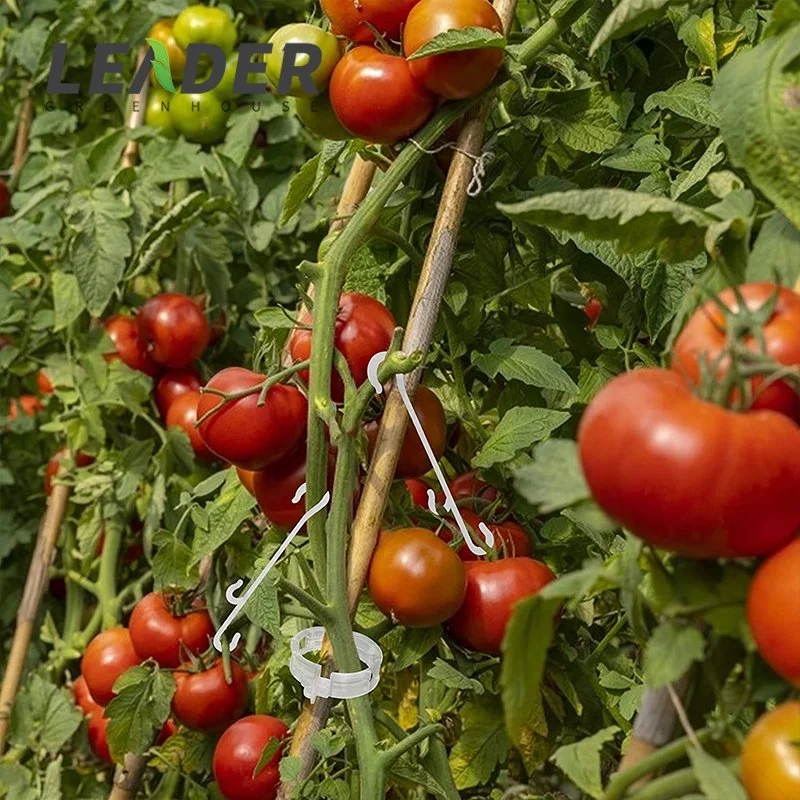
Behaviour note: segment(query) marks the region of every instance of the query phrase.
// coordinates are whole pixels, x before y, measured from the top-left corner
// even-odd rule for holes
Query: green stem
[[[99,588],[97,584],[73,570],[68,570],[66,577],[67,577],[68,583],[72,583],[80,587],[91,594],[98,596],[99,594]]]
[[[524,66],[530,66],[542,52],[557,38],[574,25],[593,4],[592,0],[574,0],[574,2],[559,9],[555,9],[553,15],[522,44],[517,52],[517,58]]]
[[[293,598],[316,617],[319,621],[324,623],[329,622],[332,618],[332,612],[330,607],[320,602],[309,593],[284,578],[280,578],[277,583],[279,590]]]
[[[421,727],[411,733],[381,754],[381,759],[387,768],[391,766],[398,758],[422,742],[444,731],[444,727],[437,723],[432,723]]]
[[[610,780],[602,800],[621,800],[625,795],[630,787],[647,776],[662,769],[672,763],[684,757],[692,745],[692,741],[687,737],[682,737],[661,748],[623,772],[616,773]],[[711,738],[711,732],[708,728],[697,732],[697,738],[702,744]]]
[[[606,648],[627,623],[627,618],[623,614],[607,633],[588,658],[586,662],[587,667],[594,668],[597,664]]]
[[[408,256],[412,263],[419,267],[423,262],[423,256],[416,248],[413,244],[400,233],[386,226],[378,224],[373,229],[373,235],[395,245],[400,250]]]
[[[102,612],[102,625],[103,629],[114,627],[119,623],[119,614],[120,606],[117,596],[117,572],[123,533],[122,526],[116,521],[107,521],[105,528],[105,537],[97,584],[97,594]]]
[[[687,768],[669,774],[657,779],[630,795],[630,800],[672,800],[676,798],[681,798],[694,793],[698,790],[699,784],[694,768]],[[734,769],[738,761],[737,759],[732,759],[724,763]]]

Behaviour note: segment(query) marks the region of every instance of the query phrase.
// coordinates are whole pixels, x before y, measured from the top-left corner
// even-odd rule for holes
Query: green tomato
[[[224,100],[212,92],[208,93],[176,94],[171,103],[170,112],[174,126],[188,141],[204,144],[211,144],[219,142],[224,138],[230,111],[226,111],[223,107]]]
[[[328,93],[318,95],[300,97],[295,100],[296,115],[306,128],[321,137],[329,140],[342,141],[354,138],[342,125],[331,106]]]
[[[234,52],[228,57],[225,72],[218,86],[214,88],[213,92],[219,97],[225,99],[231,99],[235,97],[234,86],[239,54]],[[248,75],[247,84],[255,87],[266,83],[266,75],[263,71],[262,73],[253,73]],[[259,60],[265,59],[263,55],[258,57]]]
[[[185,50],[191,43],[199,43],[212,44],[221,47],[226,55],[231,53],[236,45],[237,37],[237,31],[234,22],[227,12],[220,8],[197,5],[193,5],[184,9],[178,16],[174,23],[173,32],[178,44]]]
[[[145,124],[158,129],[161,135],[170,138],[177,138],[177,133],[171,113],[171,104],[174,99],[174,95],[155,85],[150,85],[148,93],[148,97],[145,112]]]
[[[267,77],[274,88],[278,90],[284,59],[284,52],[287,44],[311,44],[320,48],[322,55],[321,65],[311,73],[312,80],[319,93],[326,90],[332,73],[341,56],[339,42],[333,34],[308,23],[295,23],[286,25],[277,30],[270,41],[274,48],[267,58]],[[302,97],[305,93],[298,77],[293,76],[288,94],[294,97]],[[309,56],[301,54],[296,56],[296,64],[303,65],[309,63]]]

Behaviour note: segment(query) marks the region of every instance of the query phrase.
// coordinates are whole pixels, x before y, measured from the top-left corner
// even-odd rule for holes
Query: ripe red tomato
[[[717,379],[724,377],[730,368],[730,358],[724,354],[728,332],[727,320],[717,302],[735,312],[739,307],[733,289],[725,289],[716,300],[710,300],[694,313],[677,339],[673,349],[672,368],[694,384],[701,381],[701,365],[714,366],[718,359]],[[777,294],[777,303],[768,321],[763,325],[762,332],[767,357],[784,366],[800,366],[800,294],[772,283],[763,282],[742,285],[738,287],[748,309],[755,312]],[[775,410],[800,423],[800,396],[787,381],[775,381],[759,393],[759,389],[764,383],[763,376],[755,376],[750,383],[755,399],[751,408]],[[747,349],[754,352],[760,352],[756,336],[751,333],[742,340]]]
[[[800,688],[800,640],[797,635],[797,622],[800,617],[800,539],[796,539],[787,546],[770,557],[758,570],[750,586],[747,607],[748,621],[759,651],[766,662],[796,688]]]
[[[585,307],[584,312],[589,321],[589,327],[594,327],[603,309],[602,301],[594,297],[589,298]]]
[[[237,721],[226,730],[217,743],[213,759],[213,773],[221,794],[228,800],[275,800],[280,783],[278,766],[282,753],[282,746],[277,749],[274,755],[258,773],[254,774],[263,753],[272,739],[282,742],[288,733],[288,728],[281,720],[265,715],[251,715]]]
[[[441,458],[444,453],[446,445],[446,420],[443,406],[434,392],[424,386],[419,386],[413,401],[414,408],[419,418],[426,436],[437,459]],[[431,470],[431,465],[415,427],[411,421],[409,421],[395,473],[397,480],[421,476]],[[370,456],[375,447],[380,421],[374,420],[366,424],[365,429],[369,440]]]
[[[114,315],[104,322],[105,330],[115,347],[115,351],[104,355],[105,360],[109,362],[118,358],[131,368],[142,372],[152,377],[158,373],[160,367],[149,355],[143,342],[140,338],[136,321],[134,317],[127,315]]]
[[[54,390],[53,384],[45,371],[40,369],[37,373],[37,386],[41,394],[49,395],[53,394]]]
[[[356,3],[351,0],[321,0],[322,9],[330,21],[334,33],[346,37],[354,42],[367,43],[375,41],[373,29],[386,38],[398,41],[401,29],[411,10],[418,0],[360,0]]]
[[[11,194],[8,186],[4,179],[0,179],[0,218],[8,216],[10,212],[10,204]]]
[[[499,558],[507,558],[525,556],[529,556],[532,551],[531,543],[527,533],[519,524],[510,519],[497,523],[487,523],[495,538],[494,549]],[[473,540],[479,543],[483,543],[484,539],[478,527],[480,522],[485,521],[477,514],[467,509],[461,508],[460,512],[465,522],[473,531]],[[463,541],[456,551],[462,561],[475,561],[482,557],[475,555]],[[444,529],[440,535],[444,542],[450,542],[454,536],[450,530]]]
[[[455,501],[474,500],[481,500],[491,503],[498,497],[499,493],[497,489],[477,477],[477,471],[473,470],[458,476],[448,482],[448,486]],[[483,506],[474,502],[466,507],[478,510]],[[442,492],[437,492],[437,502],[442,503],[445,499]]]
[[[741,777],[750,800],[786,800],[800,796],[800,711],[800,701],[795,700],[783,703],[759,718],[746,739],[741,755]]]
[[[167,426],[177,426],[182,428],[188,435],[195,455],[201,459],[212,460],[214,456],[207,446],[195,424],[198,417],[198,406],[202,397],[199,391],[191,391],[180,395],[172,402],[167,413],[165,422]]]
[[[464,565],[455,553],[431,531],[420,528],[408,528],[381,533],[369,567],[368,584],[371,597],[379,609],[405,627],[429,627],[442,623],[456,613],[464,597],[465,586]]]
[[[179,396],[189,392],[199,392],[202,385],[201,377],[196,370],[190,367],[185,369],[173,370],[166,373],[158,380],[155,390],[155,400],[163,419],[165,419],[170,406]]]
[[[424,57],[408,61],[412,76],[428,89],[441,97],[454,100],[474,96],[487,88],[493,81],[504,58],[503,48],[485,47]],[[474,27],[486,28],[499,33],[503,32],[502,20],[488,0],[421,0],[412,9],[403,30],[403,47],[405,55],[409,57],[439,34],[452,30]]]
[[[699,399],[676,372],[660,369],[641,369],[615,378],[596,395],[583,416],[578,433],[579,452],[584,473],[594,498],[605,511],[650,544],[684,555],[701,558],[760,556],[774,552],[793,536],[800,522],[797,488],[800,483],[800,428],[785,417],[769,410],[739,414]]]
[[[236,468],[237,475],[241,483],[252,496],[256,497],[254,483],[256,472],[240,468]]]
[[[526,557],[518,557],[493,561],[472,561],[465,563],[466,579],[466,591],[463,603],[458,611],[447,624],[448,630],[456,642],[467,648],[490,655],[499,655],[507,626],[516,604],[527,597],[537,594],[544,586],[554,580],[556,575],[542,562]]]
[[[91,695],[99,705],[106,706],[115,696],[113,686],[118,677],[130,668],[138,665],[140,660],[135,651],[127,628],[118,627],[104,631],[94,637],[87,647],[81,663],[81,672]]]
[[[405,485],[411,497],[411,500],[414,505],[427,509],[428,507],[428,485],[419,479],[406,479]]]
[[[387,54],[368,46],[359,46],[345,54],[334,70],[329,87],[329,96],[333,109],[341,122],[353,135],[372,143],[391,144],[407,138],[417,131],[429,119],[436,107],[436,97],[413,78],[407,61],[403,57]]]
[[[42,402],[37,396],[29,394],[23,394],[19,398],[10,400],[8,416],[11,421],[16,420],[21,409],[23,415],[30,417],[35,415],[44,409]]]
[[[153,592],[143,597],[136,605],[129,620],[130,637],[137,656],[143,661],[152,658],[162,667],[173,668],[179,667],[187,651],[196,655],[204,651],[209,645],[210,640],[214,635],[215,629],[208,613],[205,609],[195,609],[182,616],[177,616],[173,614],[164,595]]]
[[[356,384],[359,385],[366,381],[368,364],[375,354],[387,350],[390,345],[396,322],[392,314],[383,304],[371,297],[358,293],[345,293],[340,296],[335,328],[334,346],[345,359]],[[289,344],[289,350],[294,364],[310,358],[312,331],[307,327],[294,328]],[[344,397],[344,385],[335,370],[331,379],[331,390],[334,401],[341,402]],[[301,325],[310,326],[313,321],[312,313],[305,308],[297,320]],[[299,376],[307,383],[309,378],[309,371],[302,371]]]
[[[267,392],[265,405],[258,406],[259,393],[255,392],[223,404],[223,397],[210,393],[203,393],[198,406],[198,416],[203,417],[212,409],[219,409],[203,421],[199,429],[202,437],[209,449],[222,459],[247,470],[258,470],[278,461],[291,452],[306,435],[307,399],[291,385],[276,384]],[[229,393],[237,393],[261,384],[267,377],[237,366],[223,370],[212,377],[206,387]]]
[[[104,712],[104,708],[98,707],[97,711],[90,716],[87,729],[88,736],[90,747],[97,758],[108,764],[113,764],[107,739],[107,731],[110,720],[103,716]]]
[[[231,661],[232,684],[226,683],[222,660],[218,659],[211,668],[201,672],[180,671],[175,673],[176,690],[172,703],[172,708],[175,718],[189,729],[207,731],[221,731],[240,717],[246,708],[249,694],[247,676],[237,662]]]
[[[72,691],[75,703],[82,711],[85,716],[89,716],[98,709],[103,710],[96,702],[90,693],[84,677],[81,675],[72,683]]]
[[[193,299],[186,295],[174,293],[165,293],[149,298],[139,310],[136,318],[140,337],[152,359],[160,365],[175,369],[186,367],[203,354],[210,340],[210,328],[205,316]]]
[[[62,461],[68,456],[68,450],[64,448],[56,452],[49,460],[45,471],[44,480],[44,490],[46,495],[50,495],[53,487],[53,482],[58,473]],[[87,466],[94,462],[95,458],[79,450],[75,459],[75,465],[79,468]]]

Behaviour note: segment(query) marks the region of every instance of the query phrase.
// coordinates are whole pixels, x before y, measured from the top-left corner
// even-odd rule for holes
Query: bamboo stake
[[[493,99],[490,95],[467,116],[442,193],[437,214],[403,341],[403,349],[406,353],[417,352],[427,353],[455,253],[459,230],[467,200],[467,190],[473,178],[474,159],[481,155],[487,118]],[[379,532],[408,419],[404,404],[397,390],[390,391],[383,414],[376,445],[352,528],[348,570],[348,596],[351,612],[355,612]],[[285,800],[313,769],[317,755],[310,738],[325,726],[332,703],[318,701],[312,706],[305,704],[294,735],[291,754],[301,757],[299,776],[295,782],[281,788],[280,799]],[[495,6],[507,31],[512,21],[517,0],[497,0]],[[422,374],[419,369],[406,377],[406,386],[412,400]]]
[[[21,108],[20,112],[14,151],[13,166],[13,176],[16,177],[24,162],[28,151],[30,131],[33,119],[33,101],[30,91],[30,83],[26,90],[26,95]]]
[[[130,755],[125,756],[124,764],[117,767],[114,778],[112,789],[107,800],[132,800],[136,795],[146,767],[146,761],[143,757]]]
[[[0,690],[0,755],[5,749],[9,730],[11,710],[20,684],[39,609],[46,585],[69,495],[69,486],[56,484],[49,498],[46,512],[40,525],[33,555],[27,576],[23,596],[17,614],[17,624],[8,661]]]
[[[150,80],[148,76],[143,85],[141,92],[131,97],[131,108],[128,119],[127,128],[131,131],[135,130],[143,125],[148,97]],[[133,167],[136,163],[138,152],[138,141],[131,139],[127,144],[123,153],[121,164],[123,168]],[[150,47],[141,47],[138,53],[136,71],[140,68],[148,53]]]

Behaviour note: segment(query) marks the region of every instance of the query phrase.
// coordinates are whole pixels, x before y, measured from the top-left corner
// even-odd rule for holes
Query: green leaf
[[[688,754],[704,797],[708,800],[747,800],[747,794],[739,781],[735,776],[726,766],[703,750],[696,748],[691,748]]]
[[[62,755],[47,765],[40,800],[62,800],[61,780],[62,762]]]
[[[483,686],[478,680],[468,677],[446,662],[437,658],[427,673],[428,677],[437,681],[448,688],[463,691],[469,691],[479,694],[483,694],[484,690]]]
[[[503,34],[483,27],[465,27],[467,28],[454,29],[439,33],[407,57],[408,61],[442,53],[463,51],[490,47],[504,49],[507,43]]]
[[[658,143],[654,135],[646,135],[637,140],[632,147],[623,152],[609,156],[600,163],[607,167],[623,171],[650,173],[658,171],[662,166],[668,162],[671,156],[670,149]]]
[[[30,771],[18,764],[0,762],[0,789],[7,791],[4,797],[8,800],[39,800],[34,785],[34,778]]]
[[[719,123],[718,111],[711,103],[712,91],[710,86],[696,81],[684,81],[674,85],[667,90],[655,93],[646,100],[644,106],[645,113],[655,109],[666,110],[701,124],[716,127]]]
[[[244,606],[244,613],[250,621],[264,630],[274,637],[280,638],[281,614],[277,586],[275,582],[277,576],[270,571]],[[257,576],[266,564],[266,560],[258,560],[253,575]]]
[[[516,605],[507,628],[503,645],[503,655],[501,681],[506,727],[513,742],[520,746],[525,729],[530,728],[546,735],[547,731],[542,715],[541,681],[543,677],[547,653],[553,638],[554,630],[554,618],[560,604],[557,600],[533,596],[523,600]],[[525,680],[520,680],[520,674],[525,674]]]
[[[56,754],[73,735],[80,725],[82,718],[81,713],[63,691],[34,673],[29,676],[16,699],[12,711],[10,739],[13,743],[36,750],[42,748],[52,755]]]
[[[757,237],[748,261],[747,279],[753,281],[776,281],[784,285],[794,286],[800,276],[800,231],[781,213],[777,211],[771,214],[764,223]]]
[[[511,460],[521,451],[530,448],[532,444],[543,440],[570,418],[570,414],[566,412],[534,407],[517,407],[509,410],[502,419],[482,449],[473,459],[473,467],[488,467]]]
[[[438,644],[442,636],[442,632],[439,626],[410,629],[403,629],[396,648],[396,658],[392,666],[392,671],[399,672],[415,664],[419,663],[423,656]]]
[[[713,75],[717,75],[718,60],[715,36],[716,29],[713,8],[708,8],[701,17],[695,14],[690,15],[683,23],[678,32],[678,36],[697,57],[701,66],[710,68]]]
[[[683,626],[673,622],[667,622],[656,628],[647,644],[644,654],[644,671],[646,684],[651,688],[660,688],[681,678],[693,663],[702,659],[705,651],[705,640],[697,627]]]
[[[171,72],[168,51],[163,43],[153,38],[146,38],[145,40],[150,47],[153,54],[152,67],[158,82],[162,88],[174,94],[176,91]]]
[[[663,16],[666,8],[676,0],[622,0],[606,19],[595,36],[589,51],[590,56],[594,56],[602,46],[613,38],[618,38],[644,27]]]
[[[604,92],[596,85],[588,89],[548,94],[541,112],[541,123],[545,131],[547,143],[551,146],[561,143],[579,152],[592,153],[604,153],[616,146],[622,138],[622,132],[618,121],[619,115],[619,102],[617,98]]]
[[[733,164],[744,168],[755,185],[796,227],[800,227],[800,81],[800,28],[794,27],[779,36],[767,39],[751,50],[738,55],[721,69],[714,93],[714,101],[720,112],[720,129]]]
[[[197,529],[192,548],[192,565],[198,564],[203,557],[211,554],[231,538],[243,522],[250,517],[256,501],[242,485],[235,473],[231,472],[228,476],[226,485],[219,496],[206,506],[209,523],[207,529]]]
[[[486,783],[492,775],[499,764],[504,762],[508,752],[509,742],[505,731],[502,710],[497,702],[486,698],[480,700],[466,703],[461,709],[461,734],[450,754],[450,764],[454,780],[459,791]]]
[[[718,136],[711,143],[705,152],[692,166],[690,170],[681,174],[671,187],[670,195],[673,200],[679,197],[704,180],[715,166],[724,160],[724,153],[719,151],[723,143],[722,137]]]
[[[143,755],[154,742],[157,733],[163,725],[170,712],[171,701],[175,691],[175,681],[171,672],[138,666],[130,669],[118,678],[114,685],[116,695],[106,707],[105,716],[109,718],[107,738],[111,753],[115,760],[120,760],[127,753]]]
[[[192,552],[188,546],[175,536],[167,531],[161,531],[154,538],[154,543],[158,548],[152,562],[152,567],[156,588],[160,590],[171,589],[175,591],[185,590],[195,586],[198,579],[198,571],[197,564],[192,558]]]
[[[54,307],[54,331],[62,330],[72,324],[86,307],[77,279],[75,275],[56,270],[52,274],[51,278]]]
[[[524,345],[515,345],[512,340],[504,339],[492,342],[489,354],[473,355],[473,363],[491,378],[501,375],[508,380],[518,380],[529,385],[571,393],[577,393],[577,386],[563,369],[552,357],[530,346]]]
[[[601,754],[603,746],[614,739],[620,728],[612,726],[603,729],[591,736],[576,743],[560,747],[553,756],[552,760],[573,783],[593,798],[600,798],[603,794],[601,767]]]
[[[519,468],[516,472],[514,484],[516,491],[531,504],[538,506],[544,514],[567,507],[590,497],[590,493],[585,481],[579,462],[576,442],[569,440],[554,439],[544,442],[536,447],[534,454],[534,462]]]
[[[561,231],[582,234],[591,239],[614,241],[621,252],[641,252],[657,248],[662,258],[667,261],[682,261],[703,252],[705,231],[719,220],[701,210],[664,198],[621,189],[589,189],[568,191],[535,196],[521,202],[512,204],[498,204],[499,209],[513,219]]]

